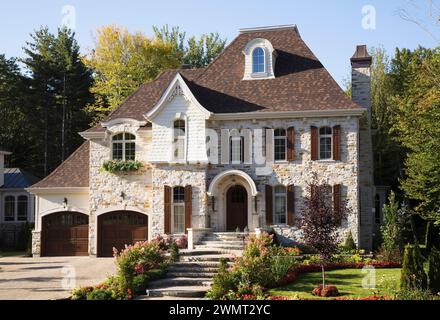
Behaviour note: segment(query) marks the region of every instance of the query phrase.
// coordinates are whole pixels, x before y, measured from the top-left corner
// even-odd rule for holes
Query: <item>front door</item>
[[[242,232],[248,225],[248,197],[246,189],[244,187],[237,185],[229,189],[227,193],[227,231],[235,231],[238,227]]]

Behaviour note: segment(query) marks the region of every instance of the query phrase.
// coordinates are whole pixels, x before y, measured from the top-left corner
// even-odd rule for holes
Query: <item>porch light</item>
[[[63,200],[63,204],[64,208],[66,208],[68,204],[68,199],[65,197]]]

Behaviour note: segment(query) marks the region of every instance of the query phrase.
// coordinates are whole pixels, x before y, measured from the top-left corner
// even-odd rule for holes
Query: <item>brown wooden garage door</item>
[[[41,252],[42,256],[88,256],[88,238],[89,220],[87,215],[80,213],[65,212],[61,213],[58,213],[43,217],[42,226],[42,245]]]
[[[99,226],[98,257],[109,257],[113,256],[113,248],[120,250],[126,247],[126,245],[130,245],[140,241],[144,241],[148,240],[148,216],[136,212],[124,211],[108,213],[99,217]]]

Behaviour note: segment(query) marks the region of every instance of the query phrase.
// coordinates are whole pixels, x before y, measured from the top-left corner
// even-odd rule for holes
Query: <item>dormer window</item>
[[[253,73],[264,73],[265,71],[265,54],[264,49],[260,48],[262,47],[256,47],[258,48],[254,49],[252,56],[253,60]]]
[[[274,49],[271,43],[266,39],[261,38],[257,38],[252,40],[248,43],[244,49],[243,53],[245,56],[245,72],[243,80],[256,80],[271,79],[275,78],[274,70],[275,70],[276,51]]]

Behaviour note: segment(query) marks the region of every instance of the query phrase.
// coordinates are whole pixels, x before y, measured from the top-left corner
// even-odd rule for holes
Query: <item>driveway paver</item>
[[[106,277],[115,273],[116,269],[113,258],[68,257],[36,258],[12,257],[0,258],[0,300],[35,300],[64,299],[69,297],[71,289],[78,286],[90,285],[94,285],[99,283],[106,279]]]

